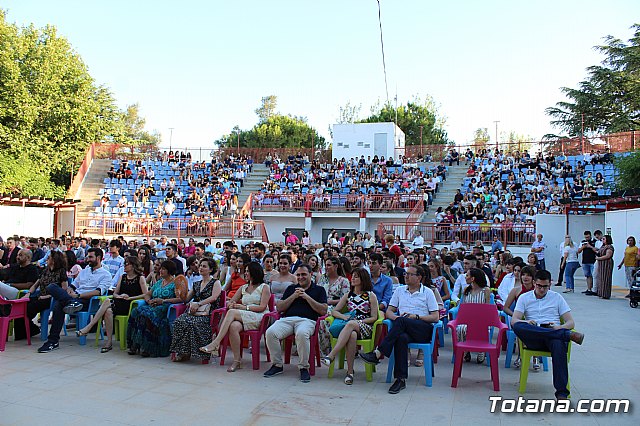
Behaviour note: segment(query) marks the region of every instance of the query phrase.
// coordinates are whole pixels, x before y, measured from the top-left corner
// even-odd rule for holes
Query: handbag
[[[337,338],[342,330],[349,321],[355,317],[355,311],[351,311],[353,312],[349,312],[349,317],[347,320],[335,318],[334,319],[329,329],[330,334],[335,338]]]
[[[211,304],[206,304],[204,305],[200,305],[196,311],[191,315],[198,316],[208,316],[210,313]]]

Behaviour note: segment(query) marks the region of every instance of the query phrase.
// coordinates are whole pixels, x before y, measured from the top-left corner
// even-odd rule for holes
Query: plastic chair
[[[104,337],[104,331],[102,328],[102,320],[97,323],[95,342],[96,348],[99,344],[99,340],[102,340]],[[98,308],[101,306],[105,299],[106,300],[112,298],[112,296],[96,296],[99,298],[100,302]]]
[[[522,341],[518,338],[521,360],[519,393],[525,393],[528,377],[531,357],[535,356],[542,357],[543,363],[543,371],[548,371],[548,363],[547,358],[551,357],[551,353],[547,351],[527,349]],[[569,364],[571,352],[571,341],[569,341],[567,355],[567,364]],[[568,375],[567,389],[570,391],[570,378]]]
[[[27,307],[28,299],[24,299],[8,300],[1,296],[0,297],[0,305],[10,306],[11,310],[8,316],[0,316],[0,352],[5,350],[6,341],[9,333],[9,323],[13,320],[23,318],[25,323],[25,328],[27,341],[27,345],[31,345],[30,324],[30,320],[27,314]]]
[[[506,334],[507,339],[506,344],[505,368],[511,368],[511,362],[514,350],[517,337],[512,329],[511,324],[511,317],[503,311],[499,312],[500,317],[505,318],[505,322],[508,327]],[[548,361],[546,357],[542,357],[543,369],[544,371],[548,371]],[[529,361],[526,362],[529,363]]]
[[[314,332],[310,337],[310,345],[309,362],[310,366],[309,371],[311,376],[315,376],[315,368],[321,366],[321,355],[319,345],[318,334],[321,322],[327,318],[327,315],[323,315],[316,320],[316,324]],[[290,364],[292,346],[295,339],[295,334],[293,334],[284,339],[284,364]],[[275,315],[270,314],[265,315],[272,315],[272,317],[277,319]],[[278,318],[280,314],[276,314]]]
[[[376,337],[376,330],[383,322],[384,314],[379,310],[377,320],[372,325],[372,336],[368,339],[359,339],[356,341],[356,345],[361,347],[363,352],[370,352],[375,349]],[[373,377],[373,372],[375,372],[375,365],[366,363],[365,365],[366,379],[368,381],[372,381]],[[344,367],[346,352],[345,348],[342,348],[338,357],[339,369],[343,369]],[[334,373],[335,361],[329,367],[328,377],[332,378]],[[331,346],[334,347],[338,339],[331,336],[330,340],[331,342]],[[335,318],[332,316],[328,316],[327,320],[330,326]]]
[[[431,340],[429,343],[409,343],[408,348],[411,349],[422,349],[424,353],[425,386],[432,387],[432,379],[435,375],[433,357],[434,349],[437,344],[437,330],[443,331],[443,325],[442,321],[433,324]],[[386,381],[387,383],[391,382],[395,359],[396,358],[393,350],[389,358]],[[388,330],[391,331],[393,322],[388,319],[383,321],[387,326]]]
[[[114,316],[115,332],[115,338],[120,341],[120,350],[126,350],[127,346],[126,338],[128,321],[132,310],[137,307],[146,304],[143,298],[137,300],[131,301],[129,311],[127,315],[122,315]]]
[[[240,333],[241,341],[247,340],[251,343],[252,366],[254,370],[258,370],[260,367],[260,341],[263,337],[270,323],[272,316],[267,314],[276,312],[275,307],[275,296],[271,294],[268,304],[269,312],[263,316],[259,328],[256,330],[245,330]],[[220,365],[224,365],[227,349],[230,344],[228,334],[227,334],[222,341],[220,347]],[[267,349],[267,361],[270,361],[270,355]],[[244,344],[241,344],[240,350],[242,355]],[[265,341],[265,348],[266,346],[266,339]]]
[[[452,332],[452,337],[455,362],[451,387],[457,387],[458,380],[461,374],[464,352],[483,352],[487,353],[491,370],[491,375],[495,391],[499,391],[499,371],[497,362],[500,354],[502,344],[502,340],[508,327],[500,321],[496,306],[491,304],[462,303],[459,308],[456,319],[449,322],[448,325]],[[456,327],[461,324],[467,324],[466,339],[464,342],[459,342],[456,331]],[[497,342],[493,345],[489,340],[489,327],[496,327],[499,331],[497,338]],[[492,357],[496,358],[491,362]]]
[[[79,330],[85,327],[90,321],[90,317],[97,312],[102,302],[101,299],[106,296],[95,296],[91,297],[87,311],[80,311],[73,314],[69,314],[69,316],[76,315],[76,330]],[[86,345],[86,336],[79,336],[79,345]],[[100,334],[99,332],[96,334]]]

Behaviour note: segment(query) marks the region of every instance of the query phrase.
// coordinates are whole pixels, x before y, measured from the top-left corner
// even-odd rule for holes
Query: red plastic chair
[[[25,323],[25,328],[28,345],[31,345],[30,324],[30,320],[27,315],[27,304],[30,299],[24,299],[8,300],[1,296],[0,297],[0,305],[6,305],[11,306],[11,311],[9,315],[0,317],[0,352],[5,350],[6,341],[8,336],[9,324],[11,320],[19,319],[23,318]]]
[[[484,352],[488,354],[490,363],[491,375],[495,391],[499,391],[499,377],[498,360],[502,345],[502,341],[508,327],[500,321],[496,306],[492,304],[465,303],[460,305],[456,319],[448,322],[448,326],[452,331],[452,337],[455,362],[451,387],[457,387],[458,380],[461,374],[464,352]],[[456,327],[462,324],[467,324],[466,339],[464,342],[459,342],[457,336]],[[499,331],[496,344],[491,343],[489,337],[489,327],[496,327]]]
[[[271,322],[272,314],[276,313],[275,308],[275,296],[271,294],[268,304],[269,312],[263,316],[259,328],[255,330],[242,331],[240,334],[241,340],[244,343],[247,339],[251,345],[252,365],[254,370],[258,370],[260,367],[260,341],[263,337],[267,329]],[[220,351],[220,365],[224,365],[227,348],[230,344],[228,334],[227,334],[222,341],[219,349]],[[270,355],[267,349],[267,361],[270,362]],[[241,344],[241,358],[244,344]],[[265,349],[266,347],[266,339],[265,341]]]
[[[318,335],[321,324],[327,317],[327,315],[323,315],[316,320],[316,324],[314,332],[312,336],[310,336],[310,345],[309,362],[310,366],[309,371],[311,376],[315,376],[315,370],[316,364],[319,368],[321,365],[321,352],[320,352]],[[295,337],[294,333],[285,339],[284,344],[284,364],[290,364],[292,347]]]

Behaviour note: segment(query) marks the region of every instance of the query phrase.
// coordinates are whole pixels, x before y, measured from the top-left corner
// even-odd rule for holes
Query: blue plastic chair
[[[442,336],[443,326],[442,320],[437,323],[433,324],[433,329],[430,343],[409,343],[408,348],[413,349],[423,350],[424,354],[424,361],[425,383],[426,387],[432,387],[432,379],[435,373],[434,370],[433,357],[434,343],[436,340],[436,333],[439,328]],[[386,382],[390,383],[392,378],[394,366],[394,352],[393,350],[389,358]],[[385,319],[382,324],[386,324],[388,330],[390,331],[393,325],[392,321]]]
[[[507,344],[505,362],[505,368],[511,368],[511,362],[512,358],[515,348],[517,337],[511,326],[511,317],[503,311],[499,311],[499,315],[504,318],[508,328],[506,332],[507,340]],[[548,361],[547,357],[542,357],[543,370],[548,372]]]

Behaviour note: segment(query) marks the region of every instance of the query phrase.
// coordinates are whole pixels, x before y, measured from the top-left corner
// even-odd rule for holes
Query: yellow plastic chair
[[[376,329],[381,326],[385,315],[379,310],[377,320],[372,325],[372,334],[370,339],[359,339],[356,341],[356,345],[361,347],[364,352],[370,352],[375,349],[376,335]],[[344,369],[344,366],[346,354],[345,347],[340,352],[339,356],[332,362],[329,368],[328,377],[331,378],[333,377],[335,362],[337,360],[339,363],[339,369]],[[373,379],[372,374],[376,371],[375,366],[376,365],[365,363],[366,381],[370,382]],[[331,346],[334,347],[338,339],[331,336]],[[330,325],[332,324],[334,317],[330,316],[326,318]]]
[[[102,329],[102,320],[98,322],[96,330],[95,343],[96,348],[99,344],[99,341],[103,339]],[[101,307],[104,300],[113,298],[111,297],[113,296],[100,296],[98,297],[99,303],[98,310]]]
[[[119,315],[114,317],[115,331],[115,335],[116,339],[120,341],[120,349],[125,351],[127,347],[126,342],[127,326],[128,320],[132,310],[133,309],[146,303],[143,299],[139,299],[131,302],[129,312],[127,316]]]
[[[521,363],[520,370],[520,378],[519,393],[525,394],[528,377],[531,357],[535,356],[540,357],[551,357],[551,353],[547,351],[535,350],[528,349],[523,343],[522,340],[518,339]],[[567,365],[570,361],[571,351],[571,341],[569,341],[567,355]],[[568,375],[567,389],[570,391],[570,375]]]

